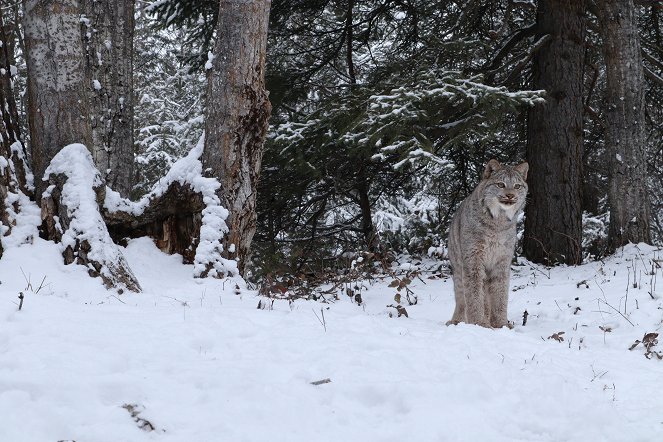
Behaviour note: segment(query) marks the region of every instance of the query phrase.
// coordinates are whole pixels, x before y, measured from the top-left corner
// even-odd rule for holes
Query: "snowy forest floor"
[[[663,441],[663,362],[640,345],[629,352],[629,347],[648,332],[661,332],[663,313],[663,271],[654,263],[663,253],[649,246],[630,246],[610,259],[573,268],[562,267],[549,270],[527,264],[513,266],[508,316],[516,328],[491,330],[469,325],[445,326],[454,306],[451,279],[415,279],[410,286],[419,299],[416,305],[406,306],[409,317],[392,317],[395,289],[388,287],[391,279],[364,285],[362,307],[345,295],[330,305],[317,301],[274,301],[273,309],[257,310],[258,294],[242,286],[236,295],[235,281],[192,279],[192,268],[181,264],[178,257],[163,255],[147,238],[132,241],[124,252],[145,293],[119,295],[105,290],[98,279],[89,278],[82,266],[63,266],[58,246],[41,240],[7,250],[0,263],[0,441],[318,441]],[[25,295],[21,312],[17,307],[19,291]],[[521,324],[524,310],[530,313],[525,327]],[[650,350],[663,350],[663,340]],[[330,383],[310,384],[328,378]],[[44,276],[44,286],[35,294]]]

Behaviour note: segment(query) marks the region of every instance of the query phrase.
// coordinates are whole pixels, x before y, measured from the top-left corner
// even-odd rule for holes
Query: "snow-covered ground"
[[[663,360],[645,358],[642,344],[629,352],[629,347],[647,332],[661,332],[663,315],[663,272],[653,261],[663,254],[648,246],[631,246],[611,259],[574,268],[543,269],[529,265],[514,266],[509,313],[515,329],[490,330],[468,325],[445,327],[454,306],[450,279],[415,279],[410,286],[419,299],[417,305],[406,306],[409,317],[389,317],[396,290],[388,287],[391,279],[365,286],[362,307],[343,294],[335,303],[275,301],[273,309],[257,310],[258,295],[232,280],[193,280],[193,268],[159,252],[147,238],[132,241],[123,252],[145,293],[118,295],[103,288],[99,279],[91,279],[80,265],[63,266],[58,247],[42,240],[7,250],[0,263],[0,441],[184,441],[663,441]],[[19,291],[25,294],[22,311],[17,308]],[[649,296],[658,276],[660,289]],[[523,311],[530,313],[525,327],[522,323]],[[328,378],[330,383],[310,384]]]

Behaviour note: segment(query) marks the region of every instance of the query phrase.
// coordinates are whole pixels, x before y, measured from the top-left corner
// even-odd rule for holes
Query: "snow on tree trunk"
[[[106,187],[94,165],[90,152],[81,144],[72,144],[63,148],[53,159],[45,172],[48,179],[48,186],[42,194],[42,214],[49,238],[54,239],[61,244],[65,264],[76,263],[88,267],[88,273],[92,276],[99,276],[107,288],[127,289],[137,293],[142,289],[116,244],[112,241],[100,212],[100,208],[105,200]]]
[[[523,249],[525,256],[534,262],[552,264],[556,263],[579,264],[581,259],[582,214],[581,198],[583,138],[583,72],[585,52],[584,40],[585,34],[584,14],[585,2],[581,0],[539,0],[537,13],[538,39],[549,34],[552,39],[536,53],[533,66],[533,89],[546,89],[546,102],[530,109],[528,116],[527,160],[530,166],[529,183],[529,201],[526,207],[525,234]]]
[[[166,253],[178,253],[182,255],[184,262],[194,264],[194,276],[199,277],[209,276],[222,277],[238,274],[237,261],[222,256],[223,247],[222,243],[228,232],[226,221],[229,212],[220,204],[220,199],[217,194],[221,185],[216,178],[202,177],[203,168],[200,158],[202,154],[204,142],[202,138],[188,155],[175,163],[166,176],[157,183],[150,193],[137,202],[122,198],[118,193],[110,190],[106,193],[103,214],[110,231],[118,241],[126,237],[149,236],[154,239],[157,246]]]
[[[221,186],[217,192],[221,203],[230,212],[226,222],[230,233],[223,239],[223,253],[225,258],[236,259],[241,274],[245,268],[250,246],[256,227],[256,190],[271,107],[265,87],[264,75],[265,57],[270,0],[221,0],[217,32],[218,37],[214,52],[209,58],[205,68],[209,70],[208,77],[206,116],[206,137],[202,160],[206,176],[218,177]],[[215,268],[210,262],[209,268],[200,275],[205,276]]]
[[[133,46],[134,24],[134,0],[83,0],[83,15],[82,19],[83,42],[86,59],[86,89],[89,95],[90,120],[92,128],[92,153],[96,165],[107,185],[120,193],[123,197],[128,197],[132,188],[134,156],[133,129]]]
[[[82,42],[80,36],[80,3],[75,0],[25,0],[23,25],[25,34],[26,58],[28,73],[27,91],[28,95],[28,112],[33,170],[37,178],[35,184],[38,202],[44,189],[44,183],[41,179],[49,163],[59,150],[68,144],[77,143],[91,145],[91,134],[88,116],[88,108],[85,84]]]
[[[608,235],[609,244],[613,250],[628,243],[650,242],[650,211],[647,184],[647,172],[645,142],[645,89],[638,30],[637,12],[633,0],[601,0],[597,8],[603,40],[603,50],[606,67],[606,100],[605,104],[606,132],[605,136],[609,168],[609,187],[610,221]]]
[[[16,68],[9,64],[13,58],[9,51],[11,47],[4,25],[1,8],[0,11],[0,235],[4,238],[10,234],[22,205],[26,203],[31,192],[32,184],[32,177],[25,161],[25,154],[21,138],[17,107],[14,98],[12,84],[12,78]],[[5,243],[0,243],[0,256],[2,256]]]

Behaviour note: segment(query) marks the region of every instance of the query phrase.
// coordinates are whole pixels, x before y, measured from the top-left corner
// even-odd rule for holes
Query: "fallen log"
[[[147,236],[151,237],[162,251],[169,254],[181,254],[184,263],[194,264],[194,277],[213,277],[220,278],[239,274],[236,260],[224,258],[223,240],[229,231],[226,222],[228,211],[222,206],[216,192],[220,185],[216,178],[203,177],[200,159],[203,148],[203,138],[199,142],[187,156],[177,161],[163,179],[144,197],[136,202],[123,198],[117,193],[107,188],[102,213],[111,235],[115,241],[121,244],[128,238]]]

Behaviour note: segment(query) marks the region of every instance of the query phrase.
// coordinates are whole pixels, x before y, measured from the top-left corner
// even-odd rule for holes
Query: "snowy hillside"
[[[661,332],[663,315],[662,288],[661,252],[647,246],[631,246],[614,258],[577,267],[548,270],[526,264],[513,267],[509,311],[515,329],[490,330],[468,325],[445,327],[453,308],[451,279],[427,279],[427,272],[410,284],[419,302],[406,308],[409,317],[395,317],[394,292],[389,278],[362,289],[362,307],[343,294],[335,303],[275,301],[272,309],[256,309],[260,297],[235,280],[193,280],[193,268],[159,252],[149,239],[139,239],[122,251],[146,293],[118,295],[103,288],[99,279],[89,278],[81,266],[64,266],[57,246],[43,241],[7,250],[0,264],[0,441],[184,441],[663,441],[663,362],[652,352],[647,359],[643,345],[628,349],[648,332]],[[26,295],[18,312],[19,291]],[[663,351],[663,341],[650,350]],[[524,310],[528,312],[527,324],[522,326]],[[331,382],[312,385],[328,378]]]

